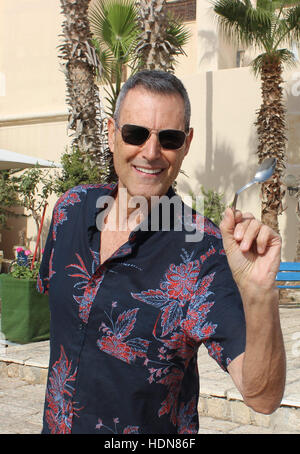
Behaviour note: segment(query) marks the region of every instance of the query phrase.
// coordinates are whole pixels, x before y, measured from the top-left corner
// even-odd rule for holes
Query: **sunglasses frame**
[[[126,143],[131,145],[140,146],[146,143],[150,136],[153,131],[157,134],[160,145],[162,148],[170,150],[178,150],[183,146],[190,131],[188,133],[182,130],[172,129],[160,129],[162,130],[151,129],[144,126],[126,123],[121,126],[115,121],[117,127],[120,131],[121,132],[122,140]],[[124,140],[123,133],[123,128],[126,126],[133,126],[139,128],[143,128],[143,129],[148,131],[148,135],[145,140],[145,141],[140,144],[131,144],[128,142]],[[174,131],[182,133],[186,136],[183,142],[179,147],[175,148],[167,148],[162,145],[160,139],[159,135],[161,132],[165,132],[166,131]]]

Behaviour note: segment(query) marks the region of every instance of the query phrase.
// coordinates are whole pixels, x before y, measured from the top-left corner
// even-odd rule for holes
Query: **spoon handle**
[[[237,200],[238,198],[238,191],[235,195],[233,202],[231,206],[232,209],[235,214]]]
[[[235,194],[235,196],[232,205],[233,212],[235,212],[236,208],[237,198],[238,200],[238,195],[244,190],[256,183],[257,183],[257,180],[255,178],[248,183],[239,189]]]

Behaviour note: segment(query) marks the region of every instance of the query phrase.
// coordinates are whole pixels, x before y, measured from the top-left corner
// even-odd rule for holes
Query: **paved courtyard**
[[[200,396],[199,403],[200,425],[199,434],[300,434],[300,308],[281,308],[280,312],[287,357],[287,380],[284,398],[279,409],[271,415],[262,415],[255,412],[245,406],[229,375],[222,371],[208,355],[205,348],[201,347],[198,357],[200,376]],[[49,341],[32,344],[12,346],[0,350],[0,434],[40,434],[42,426],[42,418],[49,353]]]

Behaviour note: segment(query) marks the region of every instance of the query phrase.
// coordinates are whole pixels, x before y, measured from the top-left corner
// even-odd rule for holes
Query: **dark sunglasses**
[[[122,138],[125,143],[133,145],[141,145],[145,143],[148,139],[152,131],[156,131],[141,126],[129,124],[125,124],[121,127],[117,126],[121,131]],[[181,130],[166,129],[157,131],[160,145],[165,149],[175,150],[181,148],[185,141],[188,134]]]

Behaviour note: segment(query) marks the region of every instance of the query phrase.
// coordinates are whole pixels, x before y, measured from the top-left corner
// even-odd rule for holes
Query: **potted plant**
[[[49,335],[50,315],[48,301],[48,295],[39,293],[36,288],[38,271],[40,265],[39,260],[32,264],[32,252],[21,248],[17,248],[17,259],[13,261],[7,274],[0,274],[0,291],[2,303],[1,320],[1,329],[7,340],[21,344],[45,340],[49,339]]]
[[[19,197],[19,203],[30,211],[36,223],[37,229],[37,236],[35,249],[34,253],[23,247],[18,247],[16,250],[17,256],[10,266],[9,272],[0,274],[1,319],[1,329],[7,340],[21,344],[49,339],[49,335],[50,315],[48,301],[48,295],[41,294],[36,290],[37,282],[37,277],[40,265],[41,253],[39,249],[40,238],[47,204],[47,198],[52,192],[52,179],[42,170],[37,166],[33,168],[25,171],[18,177],[13,176],[12,179]]]

